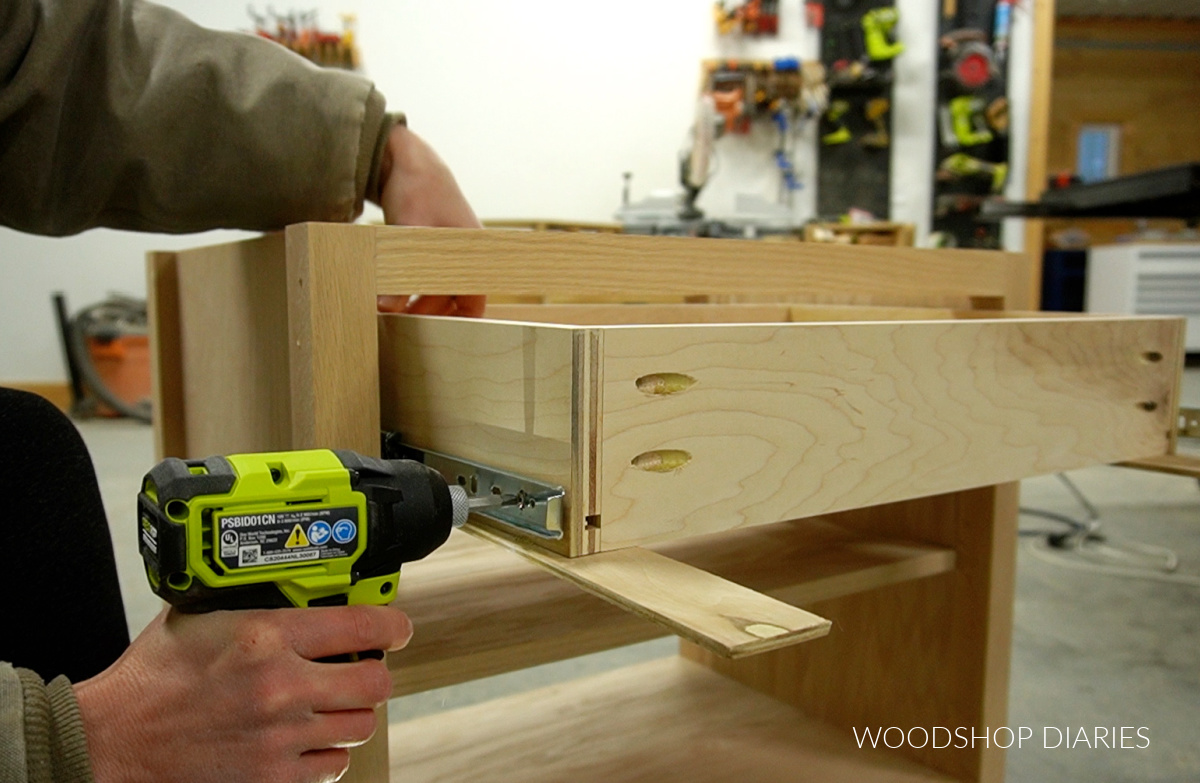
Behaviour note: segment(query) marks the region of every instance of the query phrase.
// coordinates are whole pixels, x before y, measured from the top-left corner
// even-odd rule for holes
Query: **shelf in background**
[[[395,697],[666,636],[663,628],[591,595],[498,546],[456,532],[450,542],[427,559],[404,566],[397,602],[411,617],[417,632],[407,648],[389,656]],[[951,549],[854,534],[834,523],[835,516],[744,529],[658,546],[654,551],[797,606],[874,589],[953,570],[956,556]]]
[[[800,711],[731,681],[701,666],[675,656],[406,722],[390,735],[392,779],[408,781],[509,781],[557,783],[564,781],[753,781],[891,783],[950,780],[882,749],[859,749],[854,739],[803,715]]]

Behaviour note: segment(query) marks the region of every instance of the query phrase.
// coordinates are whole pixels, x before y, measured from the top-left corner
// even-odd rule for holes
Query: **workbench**
[[[956,748],[858,749],[855,729],[961,727],[979,734],[1005,725],[1013,607],[1018,481],[1028,476],[1132,459],[1173,459],[1183,338],[1180,318],[1029,313],[1027,259],[1005,253],[607,235],[304,224],[254,240],[148,258],[155,375],[156,443],[160,457],[324,446],[379,454],[381,430],[399,433],[406,442],[561,485],[567,494],[559,537],[548,539],[477,519],[427,560],[404,566],[399,600],[417,629],[409,647],[388,657],[399,696],[672,634],[681,636],[680,656],[413,721],[388,736],[384,710],[377,737],[354,754],[351,779],[416,781],[709,780],[1003,780],[1004,750],[991,742]],[[376,314],[375,295],[415,293],[649,299],[678,296],[685,304],[492,305],[480,320]]]

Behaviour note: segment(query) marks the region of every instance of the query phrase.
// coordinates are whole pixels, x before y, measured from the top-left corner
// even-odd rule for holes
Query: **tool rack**
[[[996,728],[1006,722],[1019,478],[1096,464],[1148,458],[1173,463],[1183,336],[1181,319],[1028,313],[1028,260],[1002,253],[604,235],[304,224],[261,239],[149,257],[159,457],[322,446],[378,453],[381,430],[399,431],[410,443],[566,487],[563,537],[549,541],[477,520],[427,560],[405,566],[399,600],[418,629],[410,647],[388,657],[399,696],[670,634],[681,635],[680,656],[406,723],[389,737],[383,710],[377,737],[353,755],[352,780],[445,780],[1003,780],[1004,751],[994,745],[943,749],[859,750],[851,731],[867,726]],[[494,305],[481,320],[376,314],[375,295],[449,292],[528,296],[678,297],[687,304]]]

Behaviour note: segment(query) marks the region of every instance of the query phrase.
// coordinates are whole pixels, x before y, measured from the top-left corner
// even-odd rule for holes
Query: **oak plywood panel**
[[[682,304],[614,304],[608,303],[572,304],[497,304],[489,302],[484,315],[488,319],[580,325],[599,325],[717,323],[785,322],[791,320],[788,305],[686,303]]]
[[[444,293],[561,296],[661,297],[671,295],[795,295],[799,301],[967,307],[972,296],[1004,297],[1008,307],[1026,308],[1027,262],[1023,255],[984,251],[844,246],[810,243],[769,243],[745,240],[687,240],[679,238],[600,234],[374,227],[379,294]]]
[[[291,394],[291,448],[339,448],[379,456],[379,384],[377,366],[378,349],[375,316],[376,302],[372,236],[352,226],[303,224],[286,229],[286,292],[288,311],[287,339]]]
[[[859,750],[851,739],[787,706],[679,658],[669,658],[412,721],[391,735],[392,776],[402,781],[473,781],[539,783],[602,781],[665,783],[708,781],[759,783],[912,783],[951,779],[883,750]]]
[[[710,573],[640,547],[573,558],[526,546],[508,536],[483,528],[471,528],[473,534],[508,547],[524,557],[590,593],[657,624],[725,658],[740,658],[818,638],[830,632],[827,620]]]
[[[146,257],[148,318],[150,323],[150,342],[152,391],[151,395],[154,426],[154,445],[156,457],[160,460],[169,456],[181,457],[187,454],[186,437],[184,374],[180,326],[180,298],[177,265],[177,254],[172,252],[150,252]]]
[[[617,327],[605,329],[602,434],[602,549],[610,549],[957,490],[1088,465],[1167,453],[1174,404],[1176,367],[1181,323],[1178,319],[1118,319],[1107,321],[1063,319],[759,326]],[[689,378],[689,385],[672,393],[646,393],[637,380],[665,373]]]
[[[388,655],[397,695],[413,693],[664,636],[670,631],[588,593],[514,553],[458,531],[448,543],[427,559],[405,565],[397,600],[411,618],[418,632],[404,650]],[[803,520],[668,543],[656,549],[659,553],[797,606],[928,577],[954,569],[955,555],[951,549],[847,532],[834,516],[827,520]]]
[[[291,419],[292,399],[289,381],[288,308],[283,236],[269,235],[255,240],[184,251],[177,254],[180,344],[182,364],[186,457],[244,452],[291,449]]]
[[[850,511],[835,516],[839,526],[868,535],[884,532],[953,548],[958,559],[954,571],[880,590],[844,596],[808,605],[835,623],[830,635],[816,643],[796,646],[732,662],[685,644],[684,655],[742,683],[795,706],[850,735],[854,726],[937,726],[979,728],[1006,725],[1017,542],[1018,484],[1007,484]],[[978,742],[973,748],[902,748],[908,757],[961,780],[1000,783],[1004,780],[1004,749]]]

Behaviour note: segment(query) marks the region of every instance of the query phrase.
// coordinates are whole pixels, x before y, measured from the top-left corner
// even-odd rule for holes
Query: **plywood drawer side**
[[[1011,481],[1029,476],[1169,452],[1181,333],[1179,320],[1058,319],[615,328],[605,330],[602,430],[602,548],[618,548]],[[692,379],[683,391],[658,395],[640,390],[636,379],[667,372]],[[647,454],[668,454],[674,470],[639,469]]]
[[[1182,346],[1182,320],[1150,317],[1048,317],[796,323],[716,323],[588,326],[397,316],[380,318],[382,421],[415,444],[562,484],[568,490],[571,540],[554,549],[568,556],[630,547],[1012,481],[1039,474],[1170,453]]]

